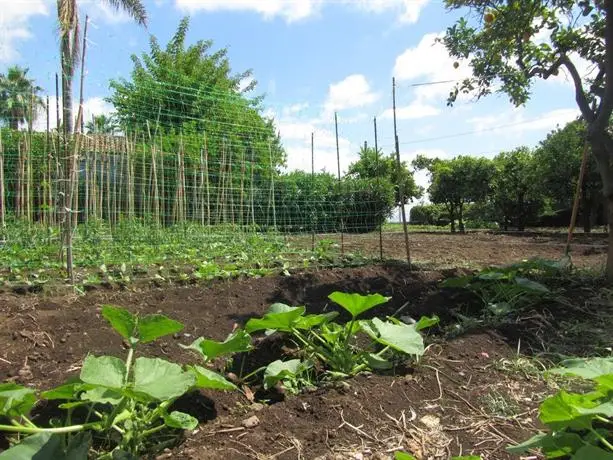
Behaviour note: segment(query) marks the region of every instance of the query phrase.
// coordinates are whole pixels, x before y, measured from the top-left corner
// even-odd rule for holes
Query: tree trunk
[[[460,233],[465,233],[465,226],[463,218],[463,204],[460,204],[459,209],[458,217],[459,223],[459,229]]]
[[[609,195],[607,201],[607,217],[608,239],[608,247],[606,267],[606,278],[608,284],[613,284],[613,226],[611,225],[613,222],[613,195]]]
[[[592,213],[593,205],[591,200],[585,198],[585,194],[584,196],[582,210],[582,220],[584,233],[591,233],[592,227]]]

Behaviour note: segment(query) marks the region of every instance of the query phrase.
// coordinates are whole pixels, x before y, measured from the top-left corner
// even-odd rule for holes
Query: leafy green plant
[[[84,360],[79,376],[58,387],[41,393],[41,399],[58,402],[60,408],[67,411],[63,423],[57,423],[50,427],[39,427],[27,416],[38,400],[35,390],[10,383],[0,384],[0,416],[8,419],[10,424],[0,424],[0,431],[29,435],[18,444],[1,454],[0,459],[27,458],[86,458],[94,436],[100,439],[99,445],[112,447],[97,458],[135,458],[147,451],[155,451],[177,438],[171,429],[194,429],[198,424],[197,419],[188,414],[172,409],[173,402],[190,391],[199,388],[231,390],[237,388],[220,375],[198,366],[193,366],[183,369],[180,365],[158,358],[134,357],[136,347],[184,329],[182,324],[157,313],[139,317],[122,308],[108,305],[103,307],[102,315],[130,346],[125,360],[112,356],[100,356],[88,355]]]
[[[541,432],[517,446],[510,446],[506,449],[513,453],[520,454],[539,447],[547,459],[562,458],[576,460],[613,460],[613,358],[593,358],[588,360],[582,359],[573,359],[563,362],[561,367],[550,370],[549,373],[577,377],[593,382],[593,390],[586,393],[575,393],[562,390],[542,402],[539,412],[540,421],[549,428],[549,433]]]
[[[424,352],[424,342],[418,331],[437,322],[439,318],[426,318],[415,324],[408,325],[393,319],[383,321],[378,318],[360,321],[359,316],[377,306],[386,302],[390,299],[379,294],[365,295],[334,292],[328,298],[338,304],[350,314],[351,320],[343,325],[333,320],[338,316],[337,312],[314,315],[305,315],[305,306],[293,307],[281,303],[273,304],[263,317],[250,319],[245,326],[246,331],[250,333],[264,330],[267,335],[277,332],[289,334],[309,358],[322,363],[331,377],[346,377],[370,369],[388,369],[393,366],[392,359],[394,354],[421,356]],[[364,347],[359,346],[355,338],[362,332],[370,338],[370,343]]]
[[[292,394],[299,394],[306,388],[314,388],[313,379],[310,373],[313,367],[313,363],[309,361],[301,361],[299,358],[286,361],[276,360],[268,365],[264,371],[263,382],[264,389],[270,389],[279,385],[282,390]]]
[[[467,289],[476,295],[480,300],[485,308],[483,315],[486,320],[500,319],[512,313],[533,305],[544,298],[552,294],[551,290],[543,284],[527,277],[535,271],[549,273],[553,270],[558,270],[557,262],[547,261],[539,259],[535,259],[502,267],[492,267],[484,269],[473,275],[445,279],[441,284],[442,287]]]

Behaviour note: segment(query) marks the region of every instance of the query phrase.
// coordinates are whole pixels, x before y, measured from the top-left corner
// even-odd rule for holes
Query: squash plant
[[[362,371],[374,369],[388,369],[392,367],[394,355],[411,356],[421,356],[424,352],[424,343],[419,331],[438,323],[438,318],[422,318],[417,324],[405,324],[393,318],[384,321],[378,318],[367,320],[358,319],[362,314],[377,306],[387,302],[390,298],[377,294],[365,295],[334,292],[328,297],[348,312],[352,319],[343,325],[333,320],[339,315],[335,312],[305,315],[305,306],[292,307],[281,303],[273,304],[263,317],[250,319],[245,326],[245,330],[250,333],[264,330],[266,334],[281,333],[289,334],[299,347],[303,349],[310,360],[322,362],[329,376],[340,378],[354,375]],[[363,333],[370,338],[370,342],[366,347],[359,346],[356,340],[359,333]]]
[[[38,426],[28,415],[38,400],[37,392],[33,389],[10,383],[0,384],[0,418],[7,422],[0,424],[0,431],[19,434],[21,442],[0,454],[0,459],[25,459],[38,458],[71,459],[87,458],[94,435],[100,442],[95,445],[110,447],[106,451],[98,454],[99,459],[109,458],[134,459],[146,452],[164,447],[160,433],[174,429],[195,429],[199,423],[193,416],[172,409],[172,404],[183,395],[198,388],[233,390],[236,386],[220,375],[199,366],[192,366],[184,369],[178,364],[157,358],[135,357],[137,346],[183,330],[183,325],[163,315],[155,314],[139,317],[122,308],[108,305],[103,307],[102,315],[130,346],[125,359],[109,356],[88,355],[84,360],[79,376],[58,387],[41,393],[41,399],[60,402],[59,407],[67,412],[63,422],[47,427]]]
[[[596,460],[613,460],[613,358],[593,358],[588,360],[582,359],[571,359],[563,362],[561,367],[549,371],[549,373],[577,377],[593,382],[593,390],[586,393],[576,393],[563,390],[544,400],[539,409],[540,421],[549,428],[549,432],[541,432],[517,446],[510,446],[506,449],[513,453],[520,454],[536,448],[540,448],[547,459]]]

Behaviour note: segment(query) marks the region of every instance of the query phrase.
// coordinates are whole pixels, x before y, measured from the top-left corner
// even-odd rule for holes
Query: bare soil
[[[446,459],[453,455],[476,453],[487,459],[513,459],[504,449],[507,444],[522,441],[537,429],[537,406],[550,389],[538,378],[520,371],[501,370],[501,363],[512,363],[516,355],[517,336],[521,337],[520,324],[511,334],[483,329],[445,342],[436,334],[426,338],[430,345],[423,360],[412,368],[387,375],[363,375],[331,387],[293,397],[279,395],[261,403],[251,401],[239,392],[228,393],[205,391],[181,401],[181,408],[199,418],[201,425],[194,433],[187,433],[183,443],[159,457],[182,459],[329,459],[392,458],[394,450],[405,449],[420,459]],[[143,314],[161,312],[186,324],[182,333],[142,347],[141,353],[191,364],[196,358],[177,344],[187,344],[200,336],[224,339],[237,322],[240,326],[250,317],[263,314],[273,301],[306,306],[310,313],[333,309],[326,298],[333,290],[391,295],[391,302],[374,312],[379,316],[391,314],[408,302],[405,312],[415,318],[425,314],[438,314],[445,325],[453,319],[451,311],[465,302],[461,294],[439,290],[437,283],[445,277],[460,275],[466,270],[408,271],[404,264],[384,264],[358,268],[312,271],[294,275],[215,281],[198,286],[154,288],[98,289],[81,296],[18,295],[13,293],[0,293],[0,378],[47,389],[76,374],[86,353],[125,355],[121,340],[99,315],[102,304],[115,304]],[[488,247],[489,236],[455,236],[414,238],[415,252],[436,260],[470,255],[470,260],[505,262],[528,256],[559,254],[558,247],[517,239],[510,247],[498,235]],[[283,357],[281,345],[256,348],[252,360],[267,362]],[[245,428],[243,422],[254,415],[259,420],[255,427]],[[599,255],[590,255],[580,259],[590,263]],[[431,240],[427,250],[421,245]]]

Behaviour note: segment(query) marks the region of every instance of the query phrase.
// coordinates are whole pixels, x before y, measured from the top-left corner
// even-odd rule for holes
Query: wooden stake
[[[335,131],[336,143],[337,163],[338,181],[339,189],[339,193],[341,190],[341,179],[340,156],[339,144],[338,125],[338,121],[337,114],[335,111]],[[344,217],[345,216],[341,215],[341,227],[340,231],[341,241],[341,255],[344,255]]]
[[[392,81],[393,85],[393,109],[394,129],[395,145],[397,169],[399,193],[401,209],[401,213],[403,226],[406,252],[408,267],[411,271],[411,262],[409,241],[407,224],[406,220],[405,199],[404,182],[402,181],[399,143],[397,132],[396,105],[396,89],[395,76]]]
[[[375,116],[373,120],[374,122],[374,132],[375,150],[376,160],[377,188],[380,189],[380,178],[379,163],[378,140],[378,135],[377,120]],[[383,222],[379,228],[379,245],[380,259],[383,260],[383,234],[382,230],[383,226]]]

